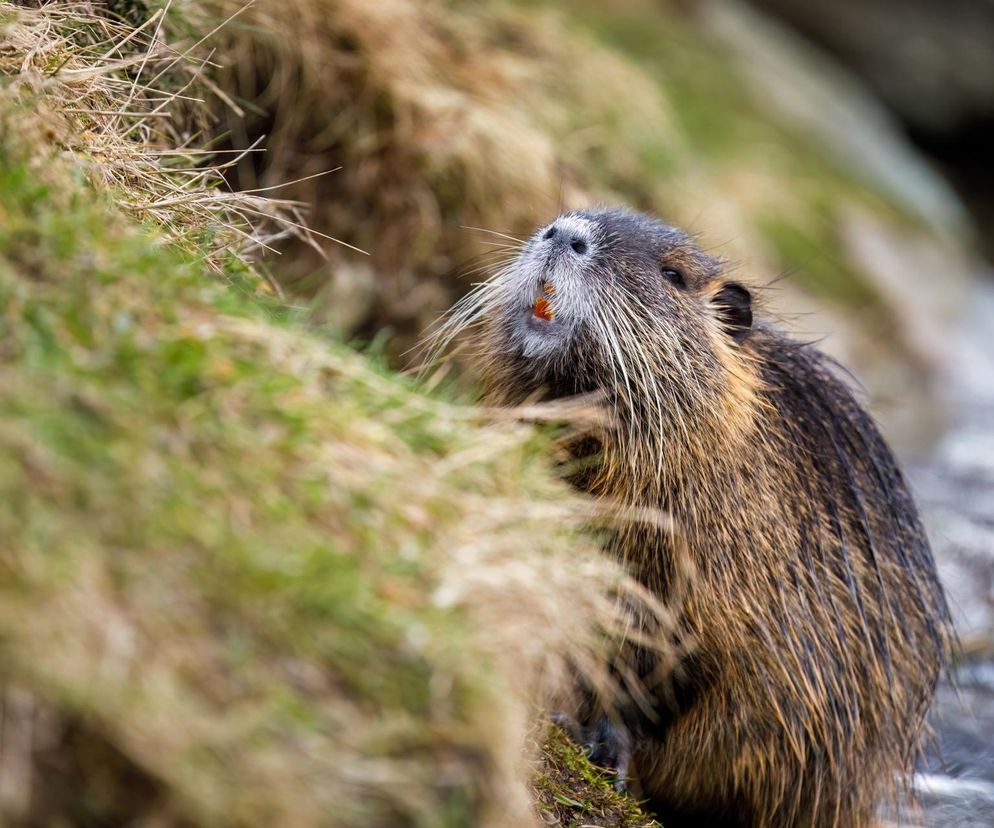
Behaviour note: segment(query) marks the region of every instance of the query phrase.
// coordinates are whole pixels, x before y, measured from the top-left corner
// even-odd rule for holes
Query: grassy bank
[[[546,703],[564,688],[568,669],[596,672],[606,632],[619,623],[611,593],[630,586],[579,532],[584,508],[548,470],[541,435],[510,420],[487,424],[470,408],[424,396],[321,333],[275,295],[255,257],[298,221],[291,203],[237,200],[212,185],[217,175],[175,163],[178,134],[151,115],[166,97],[173,108],[186,106],[202,53],[191,52],[192,73],[176,64],[147,85],[179,52],[155,53],[155,18],[135,37],[95,9],[27,10],[0,3],[0,53],[5,59],[0,101],[0,675],[4,748],[0,768],[0,812],[5,824],[334,825],[526,825],[534,818],[532,745]]]

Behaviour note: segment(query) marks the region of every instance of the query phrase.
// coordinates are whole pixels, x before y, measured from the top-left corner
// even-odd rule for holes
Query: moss
[[[612,777],[591,764],[581,749],[568,738],[564,731],[557,727],[549,727],[542,745],[542,760],[535,783],[539,810],[547,823],[572,828],[584,826],[610,826],[614,828],[649,828],[660,825],[645,813],[630,796],[615,791]]]

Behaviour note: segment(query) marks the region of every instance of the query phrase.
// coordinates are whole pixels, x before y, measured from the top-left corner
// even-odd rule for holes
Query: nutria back
[[[638,793],[649,798],[666,825],[867,826],[878,806],[910,771],[922,737],[924,717],[950,646],[949,614],[927,540],[906,482],[876,426],[828,357],[755,318],[751,292],[678,230],[631,211],[601,209],[565,214],[532,236],[516,260],[457,308],[445,333],[472,326],[489,399],[504,404],[598,391],[611,413],[610,424],[572,448],[587,461],[573,481],[599,498],[668,512],[674,526],[625,523],[610,541],[611,550],[678,611],[689,657],[666,677],[643,649],[631,647],[628,658],[653,695],[651,706],[618,700],[607,728],[619,745],[633,743],[631,771]],[[598,752],[602,759],[621,760],[609,736]],[[605,723],[587,722],[604,734]]]

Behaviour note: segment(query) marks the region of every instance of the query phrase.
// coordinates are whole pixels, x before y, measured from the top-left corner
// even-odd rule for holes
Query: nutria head
[[[683,454],[720,453],[727,456],[752,422],[759,379],[748,350],[754,331],[750,290],[725,275],[721,261],[703,252],[686,233],[650,217],[617,207],[562,214],[525,241],[516,259],[457,306],[443,331],[443,340],[473,322],[481,329],[476,345],[490,401],[499,404],[515,404],[530,399],[550,399],[601,391],[619,426],[606,447],[610,462],[640,462],[644,473]]]
[[[507,348],[529,363],[532,371],[569,372],[576,356],[588,356],[589,344],[598,343],[604,368],[615,361],[613,342],[629,332],[637,338],[664,335],[674,358],[682,335],[702,340],[721,329],[732,341],[741,342],[750,332],[752,321],[750,293],[740,285],[722,280],[720,262],[700,251],[687,235],[652,218],[618,208],[564,213],[529,239],[511,272],[507,274],[509,303],[506,309]]]

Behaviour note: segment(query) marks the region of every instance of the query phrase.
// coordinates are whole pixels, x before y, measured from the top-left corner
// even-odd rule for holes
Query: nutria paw
[[[615,776],[614,789],[621,794],[626,789],[632,754],[632,739],[630,733],[624,726],[612,723],[606,716],[602,716],[592,724],[585,726],[568,714],[558,712],[552,716],[552,720],[566,731],[570,738],[581,747],[591,763],[599,768],[605,769]]]

